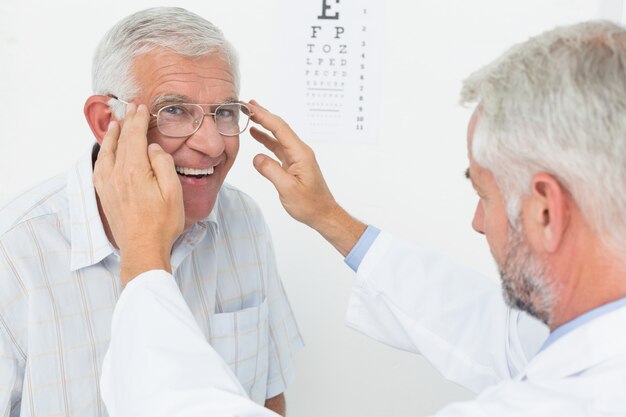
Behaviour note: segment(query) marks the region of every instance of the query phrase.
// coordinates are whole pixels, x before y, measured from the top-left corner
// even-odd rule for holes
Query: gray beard
[[[522,231],[517,228],[510,226],[507,252],[503,266],[499,266],[502,283],[504,297],[508,306],[525,312],[547,324],[550,322],[552,309],[555,297],[553,291],[549,286],[548,274],[545,266],[530,249]]]

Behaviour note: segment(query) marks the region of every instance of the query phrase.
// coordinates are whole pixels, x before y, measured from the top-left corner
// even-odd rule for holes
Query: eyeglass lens
[[[177,104],[166,106],[160,109],[157,114],[157,125],[160,132],[164,135],[174,137],[183,137],[192,135],[199,127],[205,115],[205,110],[201,105],[191,104]],[[250,113],[248,108],[238,103],[228,103],[211,108],[217,129],[220,134],[227,136],[235,136],[245,131],[249,122]]]

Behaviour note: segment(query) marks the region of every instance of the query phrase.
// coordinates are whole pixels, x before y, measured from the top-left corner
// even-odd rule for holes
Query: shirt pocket
[[[233,312],[216,314],[211,317],[211,328],[210,343],[231,368],[252,400],[263,405],[266,399],[269,353],[269,327],[267,298],[258,306]]]

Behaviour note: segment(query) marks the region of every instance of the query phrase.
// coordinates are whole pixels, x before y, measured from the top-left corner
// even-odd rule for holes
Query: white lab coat
[[[566,334],[533,357],[548,333],[545,326],[528,315],[506,308],[498,285],[452,263],[439,255],[420,250],[381,232],[360,265],[351,296],[347,317],[348,325],[379,341],[398,348],[423,355],[449,379],[480,393],[476,400],[450,405],[437,413],[437,417],[584,416],[626,416],[626,307],[598,317]]]
[[[437,413],[438,417],[626,416],[626,308],[615,310],[578,327],[532,358],[547,336],[547,328],[535,319],[506,307],[497,284],[453,264],[439,255],[419,250],[382,232],[369,250],[359,268],[350,301],[347,316],[348,325],[388,345],[424,355],[448,378],[481,393],[475,400],[451,405]],[[123,292],[114,311],[111,342],[103,367],[102,395],[111,416],[189,417],[212,416],[271,417],[277,415],[251,402],[230,370],[204,339],[175,284],[164,271],[152,271],[132,281]]]
[[[251,401],[230,368],[207,342],[184,299],[172,276],[164,271],[155,271],[144,273],[130,282],[123,291],[114,309],[110,344],[104,359],[101,380],[101,394],[110,417],[276,417],[278,415]]]

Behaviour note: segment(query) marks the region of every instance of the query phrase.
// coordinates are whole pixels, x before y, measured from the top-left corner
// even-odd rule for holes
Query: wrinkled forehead
[[[215,101],[222,102],[236,98],[235,78],[232,67],[225,55],[219,51],[199,57],[189,57],[180,55],[170,50],[158,49],[135,57],[133,64],[133,76],[140,90],[139,93],[144,100],[151,101],[160,100],[165,96],[172,96],[185,97],[184,101],[205,103]]]
[[[159,48],[154,50],[135,56],[133,60],[132,71],[135,78],[139,81],[153,80],[156,81],[165,81],[169,78],[176,77],[187,77],[192,76],[210,79],[217,77],[231,83],[234,83],[234,72],[232,66],[224,53],[220,51],[218,51],[205,55],[193,57],[178,54],[174,51],[162,48]]]

